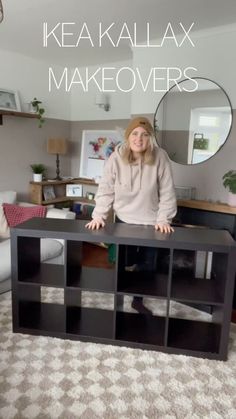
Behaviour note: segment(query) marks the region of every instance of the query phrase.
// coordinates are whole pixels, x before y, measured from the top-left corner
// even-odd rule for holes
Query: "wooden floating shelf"
[[[178,206],[196,209],[209,211],[222,213],[229,214],[236,214],[236,207],[232,207],[225,203],[204,201],[205,200],[180,200],[182,199],[178,200]]]
[[[61,185],[68,184],[78,184],[76,183],[82,184],[96,186],[98,185],[95,181],[91,179],[78,178],[75,178],[71,179],[65,179],[59,180],[55,179],[45,180],[41,182],[38,182],[30,181],[30,184],[33,184],[45,186],[51,185],[53,185],[51,186],[63,184]]]
[[[42,205],[48,205],[53,204],[66,202],[71,201],[77,201],[83,203],[92,204],[90,205],[95,205],[95,200],[89,200],[88,198],[80,197],[59,197],[52,199],[44,201],[46,200],[44,200],[42,201]]]
[[[37,119],[40,117],[37,114],[24,112],[12,111],[4,110],[0,110],[0,125],[4,124],[3,123],[3,116],[12,116],[28,118],[33,118]]]

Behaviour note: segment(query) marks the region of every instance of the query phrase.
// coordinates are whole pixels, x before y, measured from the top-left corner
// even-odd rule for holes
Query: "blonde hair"
[[[155,141],[154,137],[150,135],[149,139],[149,143],[147,148],[145,152],[144,151],[142,155],[143,157],[143,162],[146,164],[152,165],[154,163],[155,157]],[[123,161],[127,164],[131,164],[135,162],[135,161],[132,150],[131,151],[130,146],[128,140],[127,140],[122,144],[121,149],[121,157]]]

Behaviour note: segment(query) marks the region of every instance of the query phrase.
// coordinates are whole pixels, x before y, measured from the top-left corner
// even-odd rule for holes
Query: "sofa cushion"
[[[0,205],[0,239],[9,238],[10,236],[10,230],[8,225],[7,222],[4,212],[3,207],[4,206]]]
[[[16,203],[16,192],[14,191],[3,191],[1,192],[0,190],[0,204],[7,203],[12,204]]]
[[[5,280],[9,278],[11,274],[11,266],[10,247],[10,240],[4,240],[4,241],[0,243],[0,256],[1,260],[0,269],[0,282]]]
[[[46,217],[48,218],[52,218],[69,219],[75,219],[76,215],[76,213],[71,211],[63,211],[62,209],[54,208],[47,208],[47,213]]]
[[[9,227],[13,227],[20,223],[21,223],[31,218],[36,217],[45,217],[46,213],[46,209],[44,206],[38,205],[31,207],[22,207],[17,205],[5,203],[3,205],[4,213],[6,217]]]
[[[11,263],[10,244],[10,240],[5,240],[0,243],[0,257],[1,261],[0,268],[0,282],[10,278],[11,274]],[[55,239],[41,239],[41,261],[43,262],[58,256],[62,253],[63,245]]]
[[[56,257],[60,255],[63,249],[63,244],[59,241],[54,239],[46,238],[45,239],[41,239],[41,261],[43,262],[49,259]]]

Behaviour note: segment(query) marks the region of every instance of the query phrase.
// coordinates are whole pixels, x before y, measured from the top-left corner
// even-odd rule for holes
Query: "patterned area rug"
[[[170,419],[236,419],[236,327],[232,324],[228,362],[201,359],[179,355],[170,355],[158,352],[65,340],[47,337],[40,337],[11,333],[11,296],[8,292],[0,297],[0,418],[33,418],[44,419],[49,418],[72,419],[78,418],[87,419],[101,418],[106,419],[147,419],[151,418]],[[205,320],[209,319],[209,315],[173,302],[173,314],[182,317],[188,309],[188,316]],[[57,290],[42,290],[42,298],[46,301],[56,300],[60,302],[63,297]],[[86,293],[83,297],[84,304],[91,305],[91,296]],[[101,295],[96,295],[97,304],[102,306],[108,302],[102,300]],[[126,300],[125,308],[130,311],[130,301]],[[153,301],[146,301],[149,307],[154,308]],[[158,313],[165,308],[159,303]]]

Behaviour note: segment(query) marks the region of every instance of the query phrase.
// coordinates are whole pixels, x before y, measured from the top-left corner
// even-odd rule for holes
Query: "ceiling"
[[[121,41],[118,47],[113,47],[109,41],[103,43],[102,47],[98,48],[98,38],[99,22],[103,24],[104,29],[114,22],[110,32],[113,42],[117,41],[119,34],[124,23],[126,23],[131,33],[136,22],[138,43],[145,42],[147,35],[147,22],[150,22],[150,39],[162,38],[166,29],[168,22],[170,22],[176,34],[180,32],[184,35],[178,22],[182,22],[187,31],[193,21],[195,30],[202,30],[236,23],[236,0],[118,0],[2,0],[5,16],[3,21],[0,25],[0,49],[8,50],[65,67],[95,65],[124,60],[131,58],[132,53],[128,40]],[[47,49],[43,47],[43,25],[45,21],[51,29],[59,22],[74,22],[74,25],[67,25],[65,32],[74,32],[73,36],[69,36],[65,39],[70,43],[76,43],[83,24],[85,22],[95,46],[92,47],[89,40],[82,40],[77,48],[60,47],[54,38],[50,38]]]

